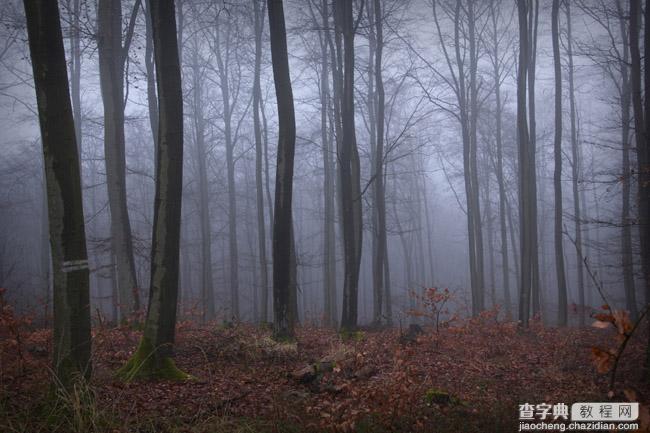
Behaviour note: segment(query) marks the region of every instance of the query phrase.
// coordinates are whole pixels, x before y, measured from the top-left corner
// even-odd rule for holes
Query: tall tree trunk
[[[638,313],[634,272],[634,265],[632,243],[632,224],[630,205],[632,175],[630,157],[630,149],[631,93],[629,71],[630,60],[629,49],[628,28],[621,1],[617,0],[616,5],[619,18],[620,31],[623,42],[623,58],[619,61],[621,73],[620,95],[621,107],[621,119],[622,175],[622,212],[621,216],[622,244],[622,263],[624,286],[626,298],[626,308],[630,312],[632,320],[636,320]]]
[[[264,207],[263,164],[262,125],[261,124],[260,115],[261,105],[260,101],[261,89],[260,78],[262,46],[262,36],[264,24],[264,15],[260,8],[258,0],[253,0],[255,33],[255,65],[253,91],[253,111],[255,143],[255,173],[258,234],[258,244],[260,268],[260,281],[262,305],[262,322],[268,321],[268,272],[266,252],[266,237]]]
[[[497,305],[495,271],[494,244],[494,235],[493,218],[490,186],[489,166],[488,159],[486,156],[484,166],[484,174],[485,178],[484,185],[484,197],[485,215],[488,244],[488,259],[490,274],[489,286],[491,306],[496,309]]]
[[[376,113],[376,135],[375,168],[374,172],[376,217],[377,245],[375,263],[377,270],[375,288],[379,300],[379,314],[381,315],[382,303],[389,303],[390,299],[382,299],[382,294],[385,290],[386,281],[385,276],[386,271],[383,267],[388,267],[386,216],[384,173],[384,133],[385,111],[385,95],[383,79],[383,48],[384,44],[383,29],[383,12],[381,0],[374,0],[374,19],[376,38],[375,71]]]
[[[116,257],[120,312],[123,320],[132,313],[140,309],[139,291],[137,282],[130,222],[127,205],[125,144],[124,127],[124,67],[134,27],[129,27],[126,42],[122,46],[122,9],[120,0],[100,0],[97,7],[99,67],[101,89],[104,111],[104,145],[106,169],[106,176],[111,223],[111,238]],[[140,1],[137,0],[130,20],[134,23]]]
[[[233,110],[236,100],[231,100],[230,87],[230,75],[228,59],[224,59],[220,39],[220,24],[221,18],[217,16],[217,28],[215,32],[215,51],[219,74],[219,83],[221,91],[223,106],[224,132],[226,152],[228,203],[229,255],[231,314],[233,320],[239,320],[239,258],[237,236],[237,213],[235,171],[234,143],[232,131],[232,118]],[[232,25],[229,20],[226,24],[226,47],[231,41]]]
[[[650,98],[646,97],[644,106],[642,95],[642,78],[641,57],[639,43],[640,24],[642,12],[640,0],[630,0],[630,53],[631,61],[630,76],[632,103],[633,108],[638,167],[638,221],[641,245],[641,266],[642,270],[646,304],[650,304],[650,135],[647,124],[648,109],[650,111]],[[645,89],[649,89],[650,83],[650,59],[646,52],[644,64],[645,69],[644,80]],[[650,12],[646,3],[644,46],[646,50],[650,41],[650,33],[646,30],[650,19]],[[650,380],[650,341],[649,339],[645,367],[645,378]]]
[[[508,321],[512,318],[512,305],[510,291],[509,259],[507,239],[506,210],[506,194],[503,164],[502,121],[502,115],[503,113],[501,95],[502,69],[499,51],[498,17],[495,8],[495,2],[490,2],[492,29],[492,41],[494,49],[493,58],[493,74],[495,85],[495,99],[496,109],[495,113],[496,133],[496,141],[497,161],[496,174],[499,191],[499,215],[501,250],[502,276],[502,281],[504,293],[505,314]]]
[[[143,336],[136,352],[118,374],[127,381],[137,377],[176,379],[185,379],[189,376],[177,369],[172,359],[176,320],[179,273],[179,248],[180,244],[183,162],[183,108],[181,78],[176,30],[174,0],[151,1],[151,9],[159,111],[158,152],[152,243],[150,296]]]
[[[145,33],[145,57],[144,57],[147,82],[147,98],[149,119],[154,143],[154,149],[157,149],[158,135],[158,113],[156,89],[154,57],[153,46],[153,40],[151,16],[151,8],[150,4],[152,0],[146,0]],[[154,155],[154,161],[157,161],[157,155]]]
[[[70,93],[72,104],[73,115],[75,124],[75,134],[79,157],[81,160],[82,138],[82,133],[81,94],[80,90],[81,80],[81,60],[80,37],[80,29],[81,25],[80,16],[81,12],[80,7],[80,0],[72,0],[72,5],[70,5],[70,0],[68,0],[68,7],[71,11],[70,22],[71,28],[69,36],[71,52],[70,67]]]
[[[341,98],[342,139],[337,150],[339,165],[339,173],[341,185],[341,206],[344,248],[344,261],[345,265],[344,276],[343,307],[342,311],[341,328],[346,331],[351,331],[357,328],[358,284],[361,257],[362,235],[362,205],[360,183],[360,163],[356,140],[354,114],[354,39],[353,4],[352,0],[345,0],[336,5],[335,16],[338,21],[337,29],[342,35],[344,49],[343,76],[343,91]]]
[[[192,52],[192,69],[193,98],[192,102],[193,108],[193,117],[197,167],[198,171],[199,201],[198,200],[201,238],[201,282],[203,313],[203,322],[213,320],[215,316],[214,291],[213,285],[212,264],[211,221],[210,216],[207,171],[207,161],[208,157],[205,147],[205,127],[203,113],[203,76],[199,61],[199,43],[195,41]]]
[[[572,176],[572,184],[574,208],[575,228],[576,258],[576,270],[578,290],[578,304],[579,323],[582,327],[585,323],[585,318],[583,312],[583,307],[585,303],[584,276],[581,254],[582,244],[581,214],[580,210],[579,189],[578,190],[580,171],[579,173],[580,163],[578,156],[578,148],[575,99],[573,55],[572,48],[572,28],[571,21],[570,4],[566,2],[567,36],[568,72],[571,134]]]
[[[645,141],[645,148],[644,165],[643,169],[638,172],[643,174],[643,183],[640,183],[643,187],[642,201],[644,202],[644,224],[643,228],[644,232],[641,250],[641,258],[642,262],[643,278],[645,285],[645,299],[646,307],[650,308],[650,126],[647,125],[650,123],[650,97],[647,92],[650,87],[650,54],[647,49],[650,45],[650,31],[647,30],[650,25],[650,6],[647,1],[645,5],[643,46],[645,54],[643,64],[644,70],[643,79],[643,85],[646,92],[643,120],[645,121],[643,130]],[[648,319],[648,341],[646,345],[645,373],[644,374],[646,382],[650,383],[650,319]]]
[[[296,132],[294,106],[289,67],[285,24],[282,0],[268,0],[267,4],[268,12],[273,72],[276,94],[279,126],[278,141],[273,234],[273,281],[274,313],[274,338],[279,339],[294,339],[294,318],[291,306],[292,300],[291,256],[292,244],[292,198],[293,176]]]
[[[484,259],[483,237],[480,202],[479,195],[480,191],[478,171],[478,142],[477,138],[478,110],[478,85],[477,81],[478,63],[478,54],[474,5],[474,0],[470,0],[467,5],[468,30],[470,63],[469,68],[469,105],[469,172],[471,188],[470,197],[473,216],[473,228],[475,244],[475,259],[476,273],[475,284],[472,288],[475,294],[473,302],[473,313],[477,314],[484,310],[485,306],[484,298],[485,294]]]
[[[321,52],[320,100],[321,106],[321,133],[324,179],[323,209],[324,213],[323,230],[323,280],[324,320],[325,326],[335,326],[337,321],[336,310],[336,292],[335,223],[334,219],[335,205],[334,176],[334,163],[332,159],[333,149],[333,135],[331,121],[328,125],[328,114],[330,107],[329,65],[328,52],[328,43],[331,38],[329,31],[329,21],[328,0],[322,0],[321,7],[321,21],[325,34],[319,37]],[[314,15],[314,23],[317,24],[317,19]]]
[[[629,71],[629,41],[627,37],[627,28],[620,0],[617,0],[621,33],[623,41],[623,58],[620,63],[621,73],[621,92],[620,96],[621,108],[622,184],[622,206],[621,221],[622,263],[624,286],[626,298],[626,308],[630,312],[632,320],[636,320],[638,313],[634,272],[634,265],[632,243],[632,222],[630,206],[632,171],[631,173],[630,151],[631,145],[630,141],[631,101]]]
[[[531,208],[531,218],[535,218],[534,228],[530,227],[531,255],[531,285],[532,311],[533,315],[539,315],[541,312],[540,291],[539,282],[540,278],[539,265],[539,246],[537,225],[537,193],[536,170],[536,124],[535,101],[535,80],[538,20],[539,0],[529,0],[528,22],[529,42],[528,51],[529,58],[528,67],[528,107],[529,131],[528,144],[530,148],[529,154],[530,158],[530,170],[529,174],[531,178],[529,187],[531,196],[530,204]]]
[[[68,388],[76,375],[90,378],[91,368],[90,354],[91,344],[91,334],[89,288],[89,279],[78,150],[70,96],[64,48],[57,1],[25,0],[24,3],[38,110],[44,158],[53,277],[54,303],[53,370],[56,376],[55,383]]]
[[[524,1],[517,2],[519,22],[519,57],[517,81],[517,121],[518,143],[519,191],[520,244],[521,272],[520,278],[519,317],[520,324],[524,327],[528,326],[530,315],[530,307],[533,272],[532,258],[532,246],[531,227],[535,227],[532,211],[531,201],[536,199],[531,194],[531,180],[534,176],[531,172],[531,150],[529,140],[526,99],[526,89],[528,65],[530,59],[529,50],[528,15],[529,17],[528,2]]]
[[[518,285],[521,278],[521,270],[519,262],[520,257],[519,254],[519,250],[517,246],[515,231],[515,227],[512,209],[512,207],[507,199],[505,205],[507,210],[507,214],[510,242],[515,271],[515,279]]]
[[[563,235],[562,168],[562,87],[561,62],[559,44],[559,0],[553,0],[552,11],[552,36],[555,82],[555,105],[554,160],[555,164],[554,171],[554,232],[555,262],[558,293],[558,326],[566,326],[568,322],[567,295],[567,286],[564,262]]]

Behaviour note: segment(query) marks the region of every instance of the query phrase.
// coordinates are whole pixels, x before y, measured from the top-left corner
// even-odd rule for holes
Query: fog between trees
[[[327,0],[222,2],[187,0],[173,2],[60,0],[59,5],[63,51],[36,56],[35,45],[57,39],[51,25],[29,28],[21,2],[4,0],[0,20],[0,120],[2,127],[0,171],[0,286],[14,307],[50,324],[59,286],[85,289],[57,267],[69,262],[67,241],[58,237],[52,208],[69,209],[55,203],[54,179],[71,176],[69,189],[82,188],[69,203],[83,201],[83,223],[74,230],[86,238],[77,248],[82,261],[87,248],[89,305],[80,299],[86,320],[115,323],[158,313],[164,319],[144,333],[155,345],[173,341],[174,320],[272,322],[277,337],[291,337],[294,322],[354,330],[358,325],[404,325],[422,320],[412,314],[425,287],[449,288],[451,295],[446,315],[467,316],[498,308],[500,320],[520,320],[525,327],[534,316],[551,325],[588,325],[590,312],[606,301],[636,317],[648,301],[648,257],[647,109],[646,15],[639,1],[464,1]],[[68,90],[64,79],[37,107],[38,70],[59,53],[65,55]],[[55,173],[45,181],[43,151]],[[57,116],[46,123],[44,109]]]

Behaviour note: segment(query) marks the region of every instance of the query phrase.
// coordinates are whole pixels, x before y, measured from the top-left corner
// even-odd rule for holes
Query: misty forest
[[[545,419],[569,423],[574,414],[561,411],[577,402],[638,403],[637,431],[650,431],[650,106],[649,5],[639,0],[0,0],[0,432],[522,432],[521,420]]]

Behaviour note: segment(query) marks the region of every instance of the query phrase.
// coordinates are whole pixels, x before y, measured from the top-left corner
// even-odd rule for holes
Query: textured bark
[[[271,41],[272,66],[276,93],[279,125],[276,178],[273,230],[273,285],[274,307],[274,338],[279,339],[294,339],[294,318],[292,313],[291,274],[292,226],[292,196],[294,159],[296,134],[295,129],[295,117],[287,48],[286,32],[282,0],[268,0],[267,4]]]
[[[101,91],[104,110],[104,144],[107,186],[111,223],[111,239],[116,257],[120,312],[122,321],[140,308],[130,223],[127,205],[125,146],[124,123],[124,67],[130,43],[130,38],[128,32],[124,47],[122,43],[122,9],[120,0],[100,0],[97,7],[99,68]],[[134,21],[141,1],[137,0],[130,20]],[[134,30],[130,27],[130,36]]]
[[[158,151],[152,243],[150,296],[143,336],[136,352],[119,373],[126,381],[138,377],[158,377],[172,379],[184,379],[189,377],[177,369],[172,359],[176,320],[179,274],[179,246],[180,242],[183,164],[183,108],[179,54],[176,36],[174,0],[151,1],[151,10],[159,112]]]
[[[258,0],[253,0],[255,35],[255,65],[253,91],[253,109],[255,144],[255,174],[258,235],[258,244],[260,268],[261,305],[262,321],[264,322],[268,321],[268,266],[266,254],[266,234],[264,209],[263,160],[262,127],[260,117],[261,103],[260,99],[261,93],[260,77],[262,46],[262,35],[264,23],[264,15],[260,8]]]
[[[552,9],[552,38],[554,67],[555,89],[554,160],[554,231],[555,262],[558,293],[558,326],[566,326],[568,321],[567,296],[567,288],[564,261],[563,238],[563,224],[562,171],[562,87],[561,62],[559,44],[559,0],[553,0]]]
[[[37,101],[45,168],[50,240],[53,274],[54,306],[53,369],[56,376],[54,383],[69,387],[76,375],[90,377],[91,369],[90,353],[91,345],[89,295],[89,280],[78,151],[69,88],[64,47],[57,2],[44,0],[24,0],[30,51]]]

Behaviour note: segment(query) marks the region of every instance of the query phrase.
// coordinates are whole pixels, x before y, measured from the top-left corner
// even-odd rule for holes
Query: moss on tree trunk
[[[156,349],[148,337],[143,336],[139,345],[136,351],[124,366],[119,369],[116,375],[119,378],[127,382],[137,379],[144,379],[189,380],[194,378],[192,376],[180,370],[175,364],[172,358],[168,356],[157,356]]]

